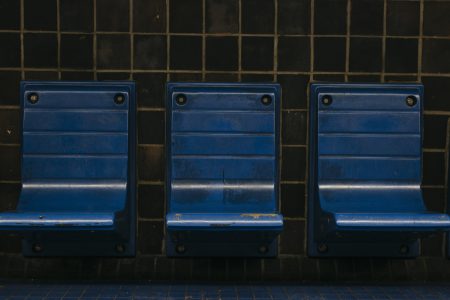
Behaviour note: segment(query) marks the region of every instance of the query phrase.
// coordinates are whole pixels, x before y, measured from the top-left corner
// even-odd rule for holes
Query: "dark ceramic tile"
[[[296,218],[305,217],[305,184],[281,184],[281,212],[284,217]]]
[[[14,0],[0,0],[0,11],[2,12],[2,16],[0,19],[0,29],[4,30],[9,29],[16,30],[20,29],[20,1]]]
[[[170,73],[170,80],[175,82],[179,81],[180,82],[195,82],[202,81],[202,75],[199,71],[198,73]]]
[[[314,74],[313,79],[314,82],[344,82],[345,80],[345,76],[341,74]]]
[[[387,1],[387,34],[390,35],[406,36],[407,35],[419,35],[420,19],[420,3],[412,1]]]
[[[309,37],[279,37],[278,42],[278,70],[283,71],[310,71],[310,41]]]
[[[20,142],[20,138],[21,134],[20,129],[20,109],[2,109],[0,112],[0,144],[16,144]]]
[[[164,144],[165,117],[163,111],[140,111],[138,115],[139,130],[138,131],[138,144]]]
[[[278,0],[278,33],[283,34],[310,34],[310,1],[306,0]]]
[[[139,107],[155,107],[160,108],[164,107],[165,99],[165,92],[166,74],[162,73],[133,73],[133,78],[136,82],[137,88],[137,99]]]
[[[275,281],[279,280],[280,276],[281,268],[280,260],[278,259],[264,259],[263,262],[264,262],[263,279],[265,281]]]
[[[423,34],[433,36],[450,36],[450,2],[439,1],[428,1],[424,3],[424,9],[423,16],[424,20],[423,27]]]
[[[345,71],[346,44],[345,38],[329,37],[324,38],[315,38],[314,51],[315,52],[314,59],[314,71]]]
[[[258,258],[246,258],[245,264],[246,268],[245,277],[245,281],[260,281],[262,278],[262,260]]]
[[[20,33],[0,33],[0,67],[20,67],[20,52],[21,54],[20,47],[21,49],[20,42]]]
[[[138,210],[140,218],[164,218],[164,185],[138,185]]]
[[[57,26],[57,4],[56,0],[42,0],[38,1],[32,0],[24,0],[24,28],[28,30],[56,30]]]
[[[202,14],[202,0],[170,0],[170,32],[179,33],[202,33],[202,22],[203,21]]]
[[[363,278],[365,280],[371,280],[372,278],[371,263],[369,259],[365,258],[354,258],[353,261],[354,263],[355,277],[359,278]]]
[[[162,250],[163,232],[164,228],[163,221],[139,221],[138,224],[138,248],[140,253],[145,254],[163,254]]]
[[[380,83],[381,81],[381,75],[349,75],[348,77],[348,81],[351,82],[372,83]]]
[[[412,82],[416,83],[417,81],[417,76],[413,75],[386,75],[385,78],[385,82],[398,82],[403,83],[408,82]]]
[[[443,234],[437,234],[435,235],[422,240],[421,247],[421,254],[422,256],[435,257],[439,257],[441,258],[443,254],[443,249],[444,239]]]
[[[427,209],[431,211],[443,213],[447,212],[446,211],[446,203],[447,201],[444,188],[423,188],[422,191],[423,191],[423,195]]]
[[[306,145],[307,116],[306,112],[300,111],[284,111],[282,114],[282,145]]]
[[[2,92],[0,95],[0,109],[2,105],[14,105],[18,106],[20,102],[19,99],[19,89],[21,77],[21,72],[17,71],[0,71],[0,82],[2,86]]]
[[[206,37],[206,70],[212,70],[216,71],[221,70],[233,71],[238,69],[238,41],[237,37]]]
[[[340,279],[343,280],[349,281],[353,281],[355,278],[354,274],[355,272],[354,264],[353,263],[353,259],[348,258],[350,259],[340,259],[336,261],[336,269]]]
[[[96,13],[97,31],[104,31],[125,32],[129,31],[129,0],[96,0]]]
[[[305,179],[306,165],[306,149],[303,147],[282,147],[282,156],[281,169],[282,167],[281,176],[281,180],[288,181],[301,181]]]
[[[29,33],[24,35],[24,67],[41,68],[57,68],[57,38],[56,34],[42,33]]]
[[[274,75],[268,74],[242,74],[241,79],[242,82],[252,82],[267,83],[272,82],[274,81],[273,76]]]
[[[368,35],[382,35],[383,31],[383,24],[384,4],[384,0],[360,0],[356,1],[351,1],[351,26],[350,30],[351,34]]]
[[[426,99],[424,102],[424,106],[425,110],[431,110],[450,111],[450,102],[447,101],[448,97],[448,88],[450,85],[450,77],[422,77],[422,81],[424,85],[424,88],[426,92]]]
[[[332,281],[336,280],[337,276],[336,272],[335,261],[332,259],[322,259],[318,261],[319,275],[320,281]]]
[[[97,72],[97,79],[101,81],[105,81],[128,80],[130,79],[130,73],[128,72]]]
[[[167,40],[166,36],[160,35],[134,35],[134,68],[139,69],[165,69],[167,64]]]
[[[305,257],[300,260],[300,267],[302,274],[303,281],[304,280],[311,280],[318,281],[319,279],[319,273],[318,260],[316,259]]]
[[[309,75],[282,75],[278,75],[278,81],[281,85],[282,89],[282,107],[286,109],[292,108],[297,109],[302,108],[306,108],[307,95],[307,91],[309,83]]]
[[[129,35],[121,34],[107,35],[109,34],[98,34],[97,37],[97,68],[102,69],[130,69],[130,39]]]
[[[228,280],[237,280],[241,281],[245,279],[245,259],[243,258],[232,258],[228,259]]]
[[[242,33],[255,33],[259,34],[264,33],[274,33],[275,7],[274,0],[241,0],[242,14]]]
[[[273,70],[273,53],[274,49],[273,38],[269,37],[242,37],[242,70]]]
[[[237,82],[238,80],[238,75],[234,73],[207,73],[205,77],[205,81],[210,82]]]
[[[209,279],[209,275],[210,261],[208,258],[197,258],[193,260],[192,261],[192,278],[196,280],[203,280],[205,281]]]
[[[21,184],[17,183],[0,183],[0,198],[2,199],[0,202],[0,211],[15,210],[16,208],[20,193],[21,188]]]
[[[58,72],[56,71],[28,71],[24,73],[26,74],[25,75],[24,79],[29,80],[58,80]]]
[[[417,72],[418,58],[418,39],[405,39],[387,38],[386,41],[386,48],[385,71],[391,73],[413,73]]]
[[[158,146],[147,146],[143,147],[138,147],[138,162],[139,160],[138,169],[138,176],[140,180],[144,180],[163,181],[164,179],[165,168],[164,161],[164,147]]]
[[[192,267],[192,263],[190,259],[178,259],[174,260],[174,280],[190,280],[191,278]]]
[[[166,0],[133,0],[133,30],[136,32],[154,32],[161,33],[166,31]]]
[[[72,35],[62,34],[61,37],[60,53],[61,57],[61,68],[91,69],[93,65],[93,35]]]
[[[281,279],[289,282],[296,281],[300,279],[300,262],[298,257],[287,257],[281,259]]]
[[[425,148],[444,149],[446,145],[447,131],[447,126],[448,116],[440,115],[424,115],[424,136],[423,147]]]
[[[422,60],[423,72],[434,73],[450,73],[450,40],[446,39],[423,39],[423,49]]]
[[[226,260],[218,258],[212,258],[210,262],[210,270],[211,280],[225,280],[226,278],[226,271],[227,267]]]
[[[350,43],[349,71],[353,72],[377,72],[381,71],[382,67],[382,42],[381,38],[351,38]]]
[[[314,34],[345,34],[347,30],[347,0],[315,0],[314,23]]]
[[[423,178],[422,185],[444,185],[445,181],[445,157],[444,153],[438,152],[423,152]]]
[[[93,32],[93,5],[94,7],[93,0],[79,0],[75,1],[71,0],[60,0],[60,25],[61,31]]]
[[[170,68],[173,70],[202,70],[202,38],[199,36],[171,36],[170,47]]]
[[[169,280],[172,278],[172,274],[173,260],[166,257],[156,257],[155,260],[155,278],[157,278],[161,280]]]
[[[206,32],[211,33],[237,33],[239,30],[239,5],[238,0],[206,0],[205,17]]]
[[[78,81],[82,81],[93,80],[94,78],[94,74],[93,72],[75,71],[62,71],[61,74],[61,80]]]
[[[305,221],[288,220],[284,220],[284,227],[283,231],[280,236],[280,248],[279,250],[280,254],[284,254],[297,255],[304,253],[305,231]]]
[[[20,180],[20,146],[10,146],[0,145],[0,165],[2,166],[0,169],[0,180],[9,181]]]

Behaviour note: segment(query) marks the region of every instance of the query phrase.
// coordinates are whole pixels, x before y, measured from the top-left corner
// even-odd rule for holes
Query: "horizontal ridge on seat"
[[[113,229],[115,217],[113,213],[106,212],[102,213],[92,213],[72,212],[68,213],[58,212],[5,212],[0,214],[0,230],[10,230],[11,227],[24,229],[29,228],[35,230],[38,226],[48,230],[50,229],[59,230],[63,227],[67,229],[71,228],[79,230],[85,228],[87,231],[93,228],[100,229]]]
[[[430,231],[450,229],[450,216],[443,214],[422,212],[424,213],[340,213],[334,214],[336,224],[339,228],[349,230],[361,230],[370,228],[374,229],[378,228],[384,230],[420,231]]]
[[[169,213],[167,216],[167,227],[170,229],[196,229],[203,230],[208,229],[212,230],[231,227],[244,230],[253,229],[267,230],[268,229],[281,231],[283,226],[283,219],[280,214],[260,213],[187,213],[189,214],[181,213]]]

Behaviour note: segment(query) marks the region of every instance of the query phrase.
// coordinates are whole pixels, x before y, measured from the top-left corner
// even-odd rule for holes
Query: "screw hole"
[[[400,248],[400,253],[403,254],[407,254],[409,252],[409,248],[408,245],[401,245]]]
[[[34,104],[38,102],[39,98],[39,97],[37,93],[30,93],[28,96],[28,101],[32,104]]]
[[[177,245],[175,250],[177,250],[175,251],[179,254],[184,254],[186,251],[186,249],[184,245]]]
[[[332,104],[333,100],[331,96],[329,95],[324,95],[321,100],[323,105],[327,106]]]
[[[317,248],[320,253],[324,253],[328,252],[328,246],[326,244],[322,243],[323,244],[319,244],[318,247],[319,248]]]
[[[41,244],[37,243],[35,244],[33,244],[32,249],[33,252],[38,253],[42,252],[43,250],[43,248]]]
[[[115,95],[114,98],[114,102],[117,104],[123,104],[125,101],[125,95],[121,93],[119,93]]]
[[[406,104],[411,107],[414,107],[412,106],[416,105],[417,101],[417,98],[414,96],[408,96],[406,99]]]
[[[125,252],[125,245],[121,244],[117,244],[115,248],[116,252],[121,253]]]
[[[264,95],[261,97],[261,101],[263,105],[267,105],[266,106],[271,104],[272,102],[272,97],[268,95]]]
[[[186,95],[182,94],[178,94],[176,97],[176,103],[179,105],[185,105],[187,101],[187,99]]]

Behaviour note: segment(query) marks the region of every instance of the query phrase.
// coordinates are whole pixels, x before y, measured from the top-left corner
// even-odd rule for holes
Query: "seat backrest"
[[[278,84],[242,84],[168,83],[167,134],[167,186],[168,208],[170,212],[199,213],[273,212],[277,210],[278,181],[278,168],[279,136],[278,132],[279,88]]]
[[[23,210],[68,210],[115,211],[123,209],[126,198],[129,169],[129,152],[133,153],[134,145],[129,146],[129,130],[134,131],[134,114],[130,113],[134,107],[134,82],[30,82],[21,83],[21,92],[23,115],[22,132],[22,191],[19,208]]]
[[[423,91],[421,85],[351,84],[312,84],[311,139],[311,150],[314,157],[314,176],[319,189],[323,206],[333,211],[344,205],[347,210],[357,207],[359,209],[369,208],[373,210],[396,206],[400,209],[410,206],[417,208],[421,207],[420,185],[421,181],[422,105]],[[412,193],[420,195],[411,197]],[[406,198],[401,195],[411,195]]]

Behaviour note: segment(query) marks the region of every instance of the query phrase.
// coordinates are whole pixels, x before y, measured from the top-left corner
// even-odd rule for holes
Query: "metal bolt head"
[[[187,101],[187,99],[186,95],[182,94],[178,94],[176,97],[176,103],[179,105],[185,105]]]
[[[400,246],[400,253],[403,254],[407,254],[409,252],[409,248],[408,245],[404,245],[404,244]]]
[[[324,253],[328,252],[328,246],[324,243],[320,243],[322,244],[319,244],[317,248],[320,253]]]
[[[329,95],[324,95],[321,100],[323,105],[327,105],[325,106],[331,105],[333,100],[331,96]]]
[[[185,246],[180,244],[181,245],[177,245],[175,250],[177,250],[175,251],[179,254],[182,254],[186,252],[186,250]]]
[[[117,104],[123,104],[125,101],[125,95],[121,93],[117,93],[114,97],[114,102]]]
[[[116,252],[121,253],[123,253],[125,250],[125,245],[121,244],[117,244],[115,248]]]
[[[29,95],[28,93],[28,98],[27,98],[30,103],[33,104],[37,103],[39,99],[39,97],[37,93],[30,93]]]
[[[408,96],[406,99],[406,104],[411,107],[415,105],[417,102],[417,98],[414,96]]]
[[[271,104],[272,102],[272,97],[268,95],[264,95],[261,97],[261,101],[263,105],[267,105],[266,106]]]
[[[37,243],[36,243],[32,245],[32,251],[36,253],[39,253],[43,251],[43,248],[41,244]]]
[[[266,254],[269,250],[269,248],[265,245],[261,245],[258,250],[260,254]]]

